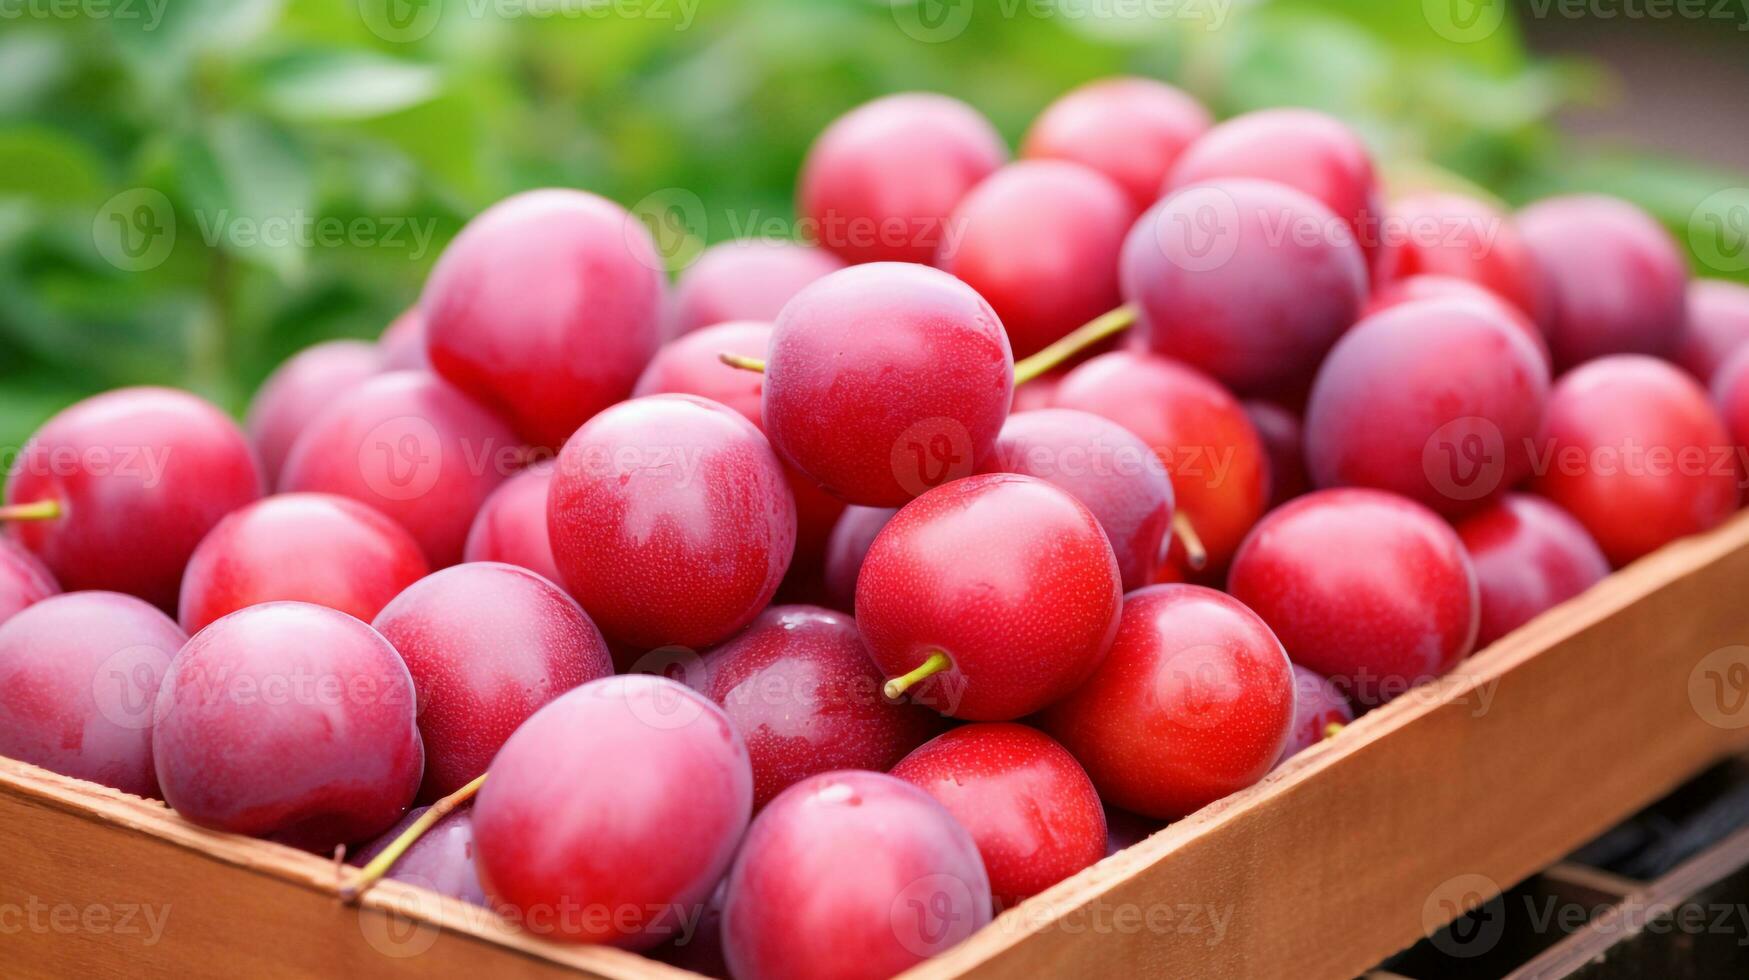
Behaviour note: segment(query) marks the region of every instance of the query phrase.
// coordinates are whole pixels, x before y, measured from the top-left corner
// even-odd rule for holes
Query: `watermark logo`
[[[1495,34],[1503,25],[1506,14],[1506,0],[1422,0],[1423,17],[1436,34],[1449,41],[1464,44],[1482,42]]]
[[[91,694],[100,715],[118,728],[130,731],[143,731],[152,727],[159,719],[162,703],[158,696],[161,683],[168,670],[174,653],[146,644],[125,647],[105,659],[93,674]]]
[[[901,31],[910,38],[925,43],[943,43],[960,37],[968,28],[974,12],[974,0],[891,0],[890,9],[895,22]]]
[[[708,217],[705,204],[697,194],[682,188],[666,188],[647,195],[631,207],[625,231],[627,247],[640,262],[662,271],[675,272],[690,266],[702,251],[708,235]]]
[[[378,953],[393,959],[411,958],[428,952],[439,940],[442,930],[434,921],[441,912],[441,897],[430,880],[416,875],[399,875],[395,880],[414,887],[389,889],[381,887],[373,892],[388,907],[360,909],[358,919],[359,928],[367,944]]]
[[[1699,260],[1712,269],[1722,272],[1737,272],[1749,270],[1749,187],[1732,187],[1711,194],[1700,203],[1691,214],[1688,225],[1689,244]]]
[[[413,43],[428,37],[435,29],[443,13],[443,0],[358,0],[359,15],[368,29],[379,38],[392,43]]]
[[[893,444],[890,456],[891,470],[900,487],[913,496],[918,496],[937,486],[972,475],[975,462],[971,435],[964,425],[952,418],[936,417],[916,422],[903,431]]]
[[[930,956],[970,934],[977,924],[972,916],[976,905],[972,890],[965,881],[951,874],[932,874],[915,879],[901,889],[890,905],[890,925],[901,946],[914,955]]]
[[[1452,500],[1463,501],[1479,500],[1493,494],[1504,482],[1506,467],[1505,439],[1500,428],[1488,418],[1464,416],[1441,425],[1424,444],[1422,456],[1423,472],[1432,488]]]
[[[1470,873],[1456,876],[1445,881],[1428,896],[1423,906],[1423,929],[1435,948],[1449,956],[1466,959],[1486,954],[1497,946],[1503,936],[1506,920],[1504,900],[1498,883],[1486,875]]]
[[[441,436],[429,420],[416,416],[400,416],[380,423],[371,429],[359,444],[357,463],[364,482],[371,491],[386,500],[407,501],[422,497],[433,489],[443,469],[444,451]]]
[[[1719,729],[1734,730],[1749,727],[1749,646],[1723,647],[1710,653],[1696,664],[1688,679],[1688,693],[1691,705],[1703,720]]]
[[[175,211],[168,197],[160,191],[149,188],[136,188],[116,194],[100,208],[93,222],[93,240],[100,255],[117,269],[129,272],[141,272],[155,269],[168,259],[176,243],[177,231]]]
[[[1157,246],[1168,261],[1187,272],[1208,272],[1222,267],[1234,258],[1242,237],[1241,219],[1237,202],[1230,193],[1218,187],[1205,185],[1190,187],[1174,195],[1170,206],[1158,213],[1154,229]]]

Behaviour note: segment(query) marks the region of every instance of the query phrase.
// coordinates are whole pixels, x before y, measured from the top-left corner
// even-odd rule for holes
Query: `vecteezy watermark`
[[[0,22],[15,20],[74,20],[122,22],[136,24],[143,31],[154,31],[159,27],[171,0],[0,0]]]
[[[1484,874],[1468,873],[1452,877],[1432,891],[1423,906],[1423,928],[1431,944],[1443,954],[1464,960],[1485,955],[1498,947],[1508,931],[1543,936],[1555,934],[1570,935],[1586,929],[1605,935],[1666,934],[1723,936],[1733,938],[1737,947],[1749,946],[1749,904],[1693,901],[1654,902],[1637,893],[1617,902],[1584,903],[1533,892],[1503,893],[1496,880]]]
[[[1022,17],[1038,20],[1053,19],[1076,25],[1181,23],[1197,25],[1211,32],[1223,29],[1237,0],[876,0],[888,4],[895,23],[906,36],[923,43],[944,43],[962,36],[969,27],[977,9],[983,9],[1006,21]]]
[[[833,250],[883,248],[950,250],[956,248],[964,233],[965,221],[948,217],[872,217],[831,211],[794,218],[757,210],[712,209],[695,192],[673,186],[647,194],[628,209],[627,245],[639,259],[667,272],[677,272],[689,266],[713,237],[742,240],[808,241]],[[652,260],[646,244],[654,247],[655,256]]]
[[[998,919],[992,928],[1026,934],[1045,929],[1069,935],[1168,935],[1200,937],[1206,946],[1213,947],[1224,941],[1230,930],[1238,910],[1236,906],[1186,902],[1126,903],[1100,898],[1068,905],[1035,896],[1022,905],[1013,915]]]
[[[1700,202],[1691,214],[1688,225],[1688,239],[1692,250],[1700,261],[1714,270],[1727,273],[1749,270],[1749,187],[1732,187],[1715,192]]]
[[[209,248],[224,244],[240,250],[260,248],[334,249],[343,247],[392,249],[407,252],[409,260],[419,261],[428,255],[436,233],[436,219],[401,216],[357,216],[349,218],[313,215],[299,209],[284,215],[258,216],[237,215],[227,210],[193,212],[203,241]]]
[[[1219,184],[1194,184],[1173,192],[1154,220],[1154,245],[1169,264],[1190,273],[1207,272],[1224,267],[1240,255],[1267,250],[1273,254],[1289,248],[1397,248],[1408,247],[1481,261],[1492,255],[1507,224],[1505,216],[1486,214],[1392,216],[1372,212],[1338,215],[1324,208],[1256,200]]]
[[[447,11],[476,22],[492,17],[501,20],[581,21],[636,20],[671,24],[675,31],[685,31],[693,25],[701,0],[357,0],[359,13],[367,28],[383,40],[395,43],[412,43],[422,40],[434,32]]]
[[[429,254],[437,233],[436,218],[404,216],[321,216],[299,209],[286,214],[261,216],[241,215],[222,208],[216,211],[194,210],[191,216],[203,244],[209,248],[224,246],[234,250],[271,249],[329,250],[341,248],[388,249],[405,252],[411,261],[420,261]],[[159,267],[170,257],[178,238],[178,213],[165,193],[151,188],[134,188],[117,194],[100,206],[92,225],[93,242],[100,256],[121,271],[142,272]]]
[[[1749,30],[1749,4],[1742,0],[1524,0],[1516,6],[1520,17],[1537,20],[1565,19],[1622,20],[1628,21],[1719,20],[1737,23],[1739,30]],[[1508,0],[1422,0],[1424,20],[1439,36],[1457,43],[1476,43],[1492,37],[1504,24]]]
[[[169,904],[129,903],[99,903],[81,904],[45,901],[31,894],[22,902],[0,903],[0,936],[25,934],[60,935],[100,934],[136,938],[142,947],[152,947],[162,940],[171,908]]]
[[[1736,645],[1714,650],[1696,664],[1688,678],[1688,693],[1691,705],[1699,716],[1708,723],[1721,729],[1734,730],[1749,727],[1749,646]]]
[[[1616,443],[1583,446],[1530,437],[1508,442],[1498,425],[1484,417],[1463,416],[1440,425],[1422,445],[1422,471],[1431,489],[1454,501],[1477,501],[1494,494],[1510,480],[1551,476],[1647,479],[1714,477],[1729,478],[1738,488],[1749,488],[1749,447],[1722,444],[1677,446],[1643,443],[1631,437]]]
[[[0,466],[8,472],[55,480],[67,480],[77,477],[135,481],[145,490],[160,486],[175,449],[161,445],[47,445],[39,443],[22,448],[0,449]]]

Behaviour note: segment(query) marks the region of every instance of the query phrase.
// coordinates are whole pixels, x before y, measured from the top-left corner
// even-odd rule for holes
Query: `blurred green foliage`
[[[1271,104],[1313,105],[1350,119],[1374,145],[1395,186],[1469,179],[1513,199],[1587,184],[1636,197],[1682,232],[1700,200],[1745,180],[1656,160],[1573,158],[1546,126],[1555,108],[1596,88],[1593,68],[1528,60],[1510,21],[1478,38],[1449,39],[1418,2],[1209,0],[915,0],[694,0],[6,0],[0,19],[0,445],[14,445],[45,416],[81,395],[124,383],[167,383],[194,389],[240,411],[257,382],[288,353],[325,338],[374,335],[411,301],[442,244],[474,212],[511,192],[547,184],[589,188],[630,205],[653,194],[695,195],[704,215],[686,230],[711,241],[789,221],[794,174],[813,134],[848,107],[891,90],[936,89],[970,100],[1016,140],[1039,109],[1071,86],[1101,75],[1130,71],[1168,79],[1225,115]],[[969,15],[941,41],[918,40],[928,25]]]

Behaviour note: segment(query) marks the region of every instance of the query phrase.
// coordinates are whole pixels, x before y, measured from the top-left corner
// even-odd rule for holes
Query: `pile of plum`
[[[1749,288],[1691,278],[1676,241],[1636,206],[1596,195],[1548,199],[1516,212],[1471,193],[1417,190],[1387,200],[1364,144],[1340,121],[1302,109],[1263,110],[1217,124],[1187,95],[1153,80],[1119,77],[1070,91],[1035,120],[1014,163],[991,124],[943,95],[897,94],[854,109],[817,138],[798,181],[798,241],[731,241],[707,249],[672,285],[647,227],[616,204],[579,190],[533,190],[487,209],[452,241],[414,308],[375,343],[331,341],[292,357],[261,389],[244,428],[195,395],[155,387],[114,391],[71,406],[44,425],[17,456],[0,516],[0,754],[164,802],[193,824],[353,858],[349,899],[386,873],[477,904],[543,937],[629,947],[734,978],[885,977],[956,944],[993,918],[1158,827],[1249,786],[1362,713],[1457,669],[1471,653],[1665,543],[1721,524],[1739,507],[1749,426]]]

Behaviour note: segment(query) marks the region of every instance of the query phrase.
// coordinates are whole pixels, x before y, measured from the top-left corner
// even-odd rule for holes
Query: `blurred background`
[[[497,199],[532,186],[565,185],[601,192],[646,215],[676,269],[707,240],[788,233],[794,177],[810,139],[832,118],[872,96],[911,88],[951,92],[985,111],[1013,143],[1042,106],[1078,83],[1109,73],[1141,73],[1177,83],[1224,116],[1267,105],[1311,105],[1349,119],[1374,145],[1390,190],[1475,182],[1514,205],[1548,193],[1584,189],[1614,192],[1650,208],[1690,248],[1697,274],[1749,279],[1749,151],[1742,97],[1749,89],[1749,0],[669,0],[0,0],[0,446],[16,447],[43,418],[79,397],[117,384],[164,383],[193,389],[240,413],[258,381],[289,353],[326,338],[375,336],[416,297],[425,272],[465,219]]]

